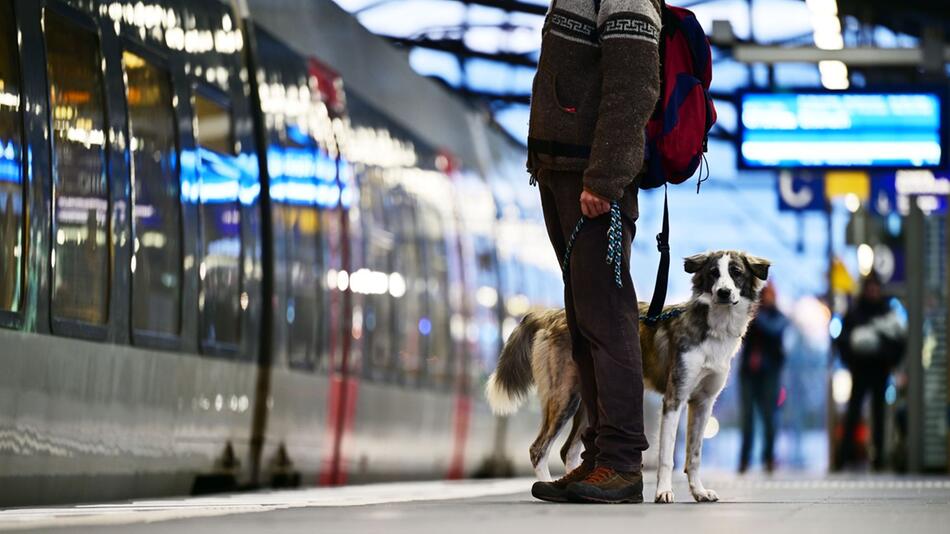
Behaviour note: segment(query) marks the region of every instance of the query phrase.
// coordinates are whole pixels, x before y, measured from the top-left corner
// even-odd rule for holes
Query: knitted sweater
[[[661,24],[660,0],[553,0],[544,25],[539,66],[533,82],[529,127],[528,171],[534,176],[541,169],[582,172],[584,188],[611,201],[620,199],[625,188],[637,179],[644,161],[644,129],[659,96],[660,85],[658,43]]]

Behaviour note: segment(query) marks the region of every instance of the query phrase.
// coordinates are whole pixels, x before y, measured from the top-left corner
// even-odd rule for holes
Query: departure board
[[[814,92],[765,93],[749,92],[741,94],[739,129],[739,166],[746,168],[936,168],[945,162],[942,94],[938,92]]]

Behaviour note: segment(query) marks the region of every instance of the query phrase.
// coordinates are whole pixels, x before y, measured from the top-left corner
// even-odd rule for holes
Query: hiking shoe
[[[578,467],[557,480],[550,482],[546,482],[538,481],[533,484],[531,492],[534,497],[540,500],[563,503],[569,501],[566,492],[566,488],[573,483],[583,480],[593,471],[594,461],[588,461],[583,463]]]
[[[566,492],[569,501],[579,503],[603,503],[607,504],[630,503],[643,503],[642,493],[643,487],[642,475],[641,471],[625,472],[619,472],[611,468],[601,466],[593,470],[585,479],[568,485]]]

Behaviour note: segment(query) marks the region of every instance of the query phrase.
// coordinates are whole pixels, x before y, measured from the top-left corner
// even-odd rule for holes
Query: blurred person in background
[[[749,326],[741,353],[740,370],[742,433],[739,472],[743,473],[748,469],[755,433],[755,412],[759,412],[764,432],[762,454],[766,471],[770,473],[774,470],[774,444],[776,432],[776,416],[780,387],[781,372],[785,361],[785,352],[783,344],[783,335],[789,323],[788,318],[777,308],[775,286],[770,282],[762,291],[759,311],[756,317]]]
[[[847,410],[843,435],[836,461],[836,468],[840,469],[855,462],[855,433],[860,420],[865,396],[870,395],[872,412],[873,466],[875,470],[883,469],[884,451],[884,415],[885,393],[890,373],[903,357],[906,343],[906,331],[901,321],[883,294],[881,281],[874,271],[863,280],[860,294],[844,318],[841,333],[836,343],[842,361],[851,373],[852,388]]]

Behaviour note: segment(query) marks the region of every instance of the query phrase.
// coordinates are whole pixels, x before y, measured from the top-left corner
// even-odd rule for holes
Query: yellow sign
[[[825,188],[826,198],[830,199],[845,196],[849,194],[854,194],[863,202],[869,200],[870,190],[870,181],[868,172],[858,171],[830,171],[825,174]]]
[[[832,262],[831,282],[833,293],[840,294],[853,294],[856,290],[856,284],[854,279],[848,271],[846,267],[840,259],[834,258]]]

